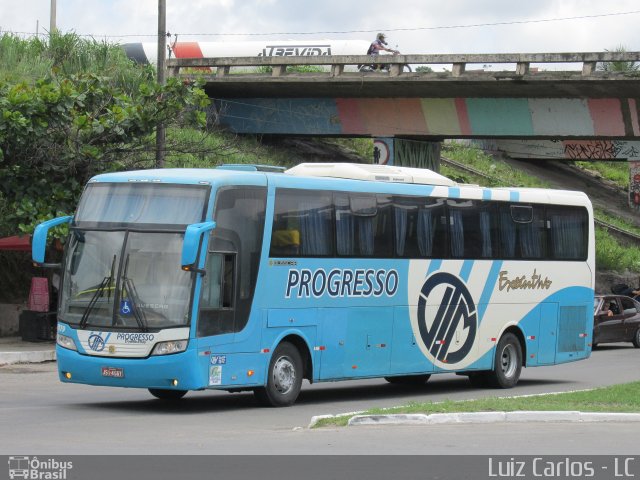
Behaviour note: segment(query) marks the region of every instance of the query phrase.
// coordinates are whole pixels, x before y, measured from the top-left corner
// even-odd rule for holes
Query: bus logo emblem
[[[98,334],[93,334],[89,336],[88,343],[89,348],[94,351],[99,352],[105,349],[105,340]]]
[[[417,317],[420,336],[426,348],[435,360],[448,364],[454,364],[463,360],[470,351],[475,340],[477,329],[477,320],[476,307],[472,297],[464,282],[454,275],[444,272],[440,272],[430,276],[425,282],[419,295]],[[441,287],[436,291],[443,294],[439,301],[439,307],[431,325],[427,325],[426,307],[429,296],[433,294],[436,287]],[[450,351],[456,331],[460,326],[468,332],[463,344],[456,351]]]

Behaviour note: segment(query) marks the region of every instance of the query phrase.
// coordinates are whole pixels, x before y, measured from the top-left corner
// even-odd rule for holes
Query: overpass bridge
[[[604,62],[640,62],[640,52],[582,52],[563,53],[400,55],[373,57],[365,55],[325,56],[258,56],[250,57],[169,59],[167,65],[170,75],[204,81],[206,93],[214,100],[213,113],[221,125],[238,134],[371,137],[379,139],[382,157],[398,163],[402,156],[413,157],[403,163],[416,165],[416,155],[430,157],[432,163],[440,150],[426,148],[421,154],[406,145],[407,141],[435,142],[458,138],[490,140],[500,149],[501,141],[528,158],[606,159],[640,161],[640,71],[603,71],[596,67]],[[382,64],[390,66],[388,71],[359,72],[357,65]],[[440,71],[404,71],[406,66],[445,67]]]

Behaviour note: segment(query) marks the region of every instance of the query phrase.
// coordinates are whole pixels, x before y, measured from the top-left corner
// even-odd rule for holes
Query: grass
[[[513,397],[503,398],[493,397],[474,400],[457,401],[447,400],[440,402],[410,403],[409,405],[383,409],[372,409],[361,413],[370,415],[383,414],[422,414],[468,412],[518,411],[524,410],[545,411],[577,411],[600,412],[640,412],[640,381],[584,391],[521,397]],[[313,427],[345,426],[353,414],[329,418],[322,419]]]
[[[595,173],[599,176],[613,182],[623,190],[627,191],[629,184],[629,167],[627,162],[598,161],[596,162],[576,161],[575,164],[581,168]]]
[[[443,146],[442,155],[480,171],[493,178],[490,180],[467,172],[463,172],[443,164],[440,173],[459,182],[470,183],[491,187],[512,186],[530,188],[549,188],[550,186],[547,182],[518,170],[475,147],[470,147],[454,143],[450,143]]]
[[[603,270],[640,272],[640,249],[637,247],[627,247],[623,246],[608,232],[604,229],[596,228],[595,237],[596,235],[596,264],[598,270]]]

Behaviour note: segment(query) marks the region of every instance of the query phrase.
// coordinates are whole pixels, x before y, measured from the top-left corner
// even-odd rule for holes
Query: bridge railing
[[[532,73],[530,69],[531,64],[582,64],[582,76],[590,76],[594,74],[598,63],[615,62],[640,62],[640,52],[582,52],[580,53],[517,53],[495,54],[441,54],[419,55],[382,55],[378,56],[362,55],[320,56],[278,56],[171,59],[167,60],[168,75],[179,75],[186,69],[198,71],[219,77],[229,76],[233,67],[234,74],[256,74],[256,69],[262,68],[273,77],[279,77],[287,74],[287,67],[298,67],[313,66],[330,67],[329,75],[335,77],[345,74],[345,67],[363,65],[390,65],[388,76],[408,75],[402,71],[405,65],[451,65],[450,76],[455,77],[462,77],[470,64],[488,65],[501,64],[515,64],[515,75],[526,75]],[[237,67],[244,67],[245,71],[236,72]],[[253,67],[254,71],[246,70]]]

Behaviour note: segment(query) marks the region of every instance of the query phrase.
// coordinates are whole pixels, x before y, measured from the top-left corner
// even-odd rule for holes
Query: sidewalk
[[[0,337],[0,365],[23,363],[37,363],[55,360],[55,341],[37,342],[28,342],[24,341],[19,337]]]

